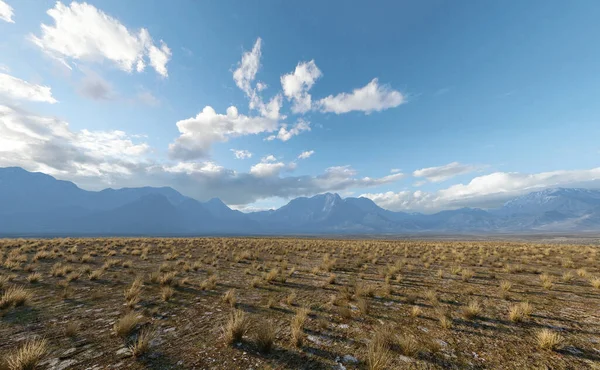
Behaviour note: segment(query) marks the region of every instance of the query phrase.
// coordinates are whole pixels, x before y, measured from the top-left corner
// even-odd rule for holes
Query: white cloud
[[[145,157],[149,149],[148,145],[144,143],[133,143],[133,137],[121,131],[92,131],[86,130],[72,131],[66,122],[53,117],[45,117],[4,105],[0,105],[0,166],[19,166],[29,170],[45,172],[51,174],[60,174],[67,175],[73,178],[84,177],[106,178],[116,174],[122,175],[135,173],[145,161]]]
[[[276,162],[277,160],[278,159],[274,156],[272,155],[268,155],[262,158],[261,157],[261,162]]]
[[[236,107],[232,106],[228,108],[226,114],[217,114],[212,107],[206,106],[197,116],[177,122],[177,126],[181,134],[173,143],[169,145],[169,153],[171,158],[189,160],[208,156],[212,144],[216,142],[225,142],[231,137],[255,134],[266,132],[272,132],[276,130],[278,125],[278,121],[263,117],[249,117],[239,113]]]
[[[160,167],[165,171],[169,173],[184,173],[189,175],[194,174],[201,174],[205,175],[212,176],[218,175],[225,172],[225,169],[221,166],[213,162],[207,161],[202,163],[190,162],[180,162],[174,165],[164,165]]]
[[[52,96],[51,87],[33,84],[28,82],[4,73],[0,73],[0,95],[11,99],[35,101],[38,102],[56,103],[58,101]]]
[[[14,14],[13,12],[13,8],[8,4],[4,1],[0,0],[0,19],[10,23],[14,23],[14,21],[12,18]]]
[[[353,111],[361,111],[368,114],[374,111],[380,111],[391,108],[396,107],[405,102],[404,96],[398,91],[394,90],[387,86],[383,85],[379,85],[377,77],[365,86],[354,90],[350,93],[341,93],[335,96],[331,95],[318,101],[316,105],[323,112],[332,112],[338,114],[347,113]]]
[[[268,87],[266,84],[259,81],[253,87],[253,83],[260,67],[261,50],[262,40],[258,37],[251,51],[243,52],[241,61],[238,63],[238,67],[233,73],[233,78],[236,84],[245,94],[249,100],[249,109],[258,111],[261,116],[274,120],[278,120],[285,119],[285,116],[280,115],[280,109],[282,108],[283,100],[281,94],[274,95],[266,104],[259,93]]]
[[[371,199],[384,208],[395,210],[415,210],[432,212],[444,209],[463,207],[481,207],[486,208],[495,207],[512,198],[531,192],[554,187],[600,187],[600,167],[587,170],[563,170],[531,174],[512,172],[498,172],[473,178],[468,184],[457,184],[435,192],[407,191],[366,194],[361,195]]]
[[[249,173],[258,177],[270,177],[278,175],[286,166],[283,162],[261,162],[252,166]]]
[[[67,123],[56,118],[38,115],[0,104],[0,166],[19,166],[31,171],[41,171],[55,176],[60,179],[73,181],[89,189],[100,189],[108,185],[112,187],[159,186],[172,186],[185,194],[202,200],[217,197],[229,204],[249,204],[262,199],[283,198],[312,195],[329,191],[343,191],[353,188],[362,188],[390,183],[398,179],[399,175],[392,175],[381,178],[357,177],[357,172],[348,166],[331,167],[318,176],[280,176],[282,172],[293,171],[295,163],[284,164],[272,155],[266,156],[247,173],[241,173],[225,168],[211,161],[184,161],[172,163],[158,163],[149,159],[150,147],[144,143],[136,143],[136,135],[129,135],[121,131],[72,131]]]
[[[271,177],[278,176],[282,170],[292,171],[296,168],[296,164],[292,162],[286,165],[284,162],[278,161],[276,157],[272,155],[268,155],[260,159],[260,163],[253,165],[250,170],[250,174],[259,177]]]
[[[268,136],[265,140],[270,141],[276,139],[283,141],[287,141],[293,137],[305,131],[311,131],[310,122],[302,119],[299,119],[295,125],[288,130],[286,124],[281,125],[277,135],[272,135]]]
[[[397,173],[401,172],[401,170],[396,168],[394,168],[389,171],[392,173]]]
[[[462,164],[458,162],[453,162],[442,166],[425,168],[413,171],[413,176],[417,177],[421,177],[426,179],[431,182],[441,182],[449,179],[456,176],[469,173],[478,170],[484,166],[470,165],[466,164]]]
[[[302,62],[297,65],[294,72],[281,76],[281,84],[285,95],[288,99],[293,101],[292,112],[297,113],[304,113],[312,109],[312,96],[307,92],[311,89],[315,82],[322,74],[313,60],[306,62]]]
[[[297,158],[300,159],[307,159],[313,155],[314,154],[314,150],[309,150],[311,151],[305,151],[300,154]]]
[[[136,32],[130,30],[117,20],[90,4],[73,2],[68,7],[60,2],[46,12],[54,21],[54,25],[41,24],[41,36],[30,35],[31,40],[49,55],[61,61],[70,68],[68,59],[96,62],[110,61],[120,69],[131,73],[135,67],[136,72],[142,72],[148,63],[154,68],[157,73],[164,77],[168,77],[167,64],[171,57],[171,52],[167,45],[161,40],[158,47],[154,42],[147,30],[143,28]]]
[[[234,71],[233,76],[235,82],[238,87],[248,95],[251,95],[253,89],[251,85],[255,78],[260,66],[261,50],[262,39],[258,37],[251,51],[247,51],[242,56],[242,60],[238,63],[238,68]]]
[[[253,154],[247,150],[242,150],[230,149],[234,154],[234,156],[238,159],[244,159],[251,158]]]

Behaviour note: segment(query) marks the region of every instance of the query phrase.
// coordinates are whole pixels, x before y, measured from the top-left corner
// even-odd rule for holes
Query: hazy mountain
[[[299,197],[278,209],[247,214],[231,209],[217,197],[203,203],[183,195],[169,187],[147,187],[86,191],[67,181],[61,181],[41,173],[32,173],[19,168],[0,168],[0,234],[39,235],[43,234],[152,235],[252,234],[391,234],[428,232],[433,233],[473,233],[555,231],[600,231],[600,191],[583,189],[548,189],[524,195],[507,202],[500,208],[487,210],[472,208],[463,208],[430,214],[395,212],[383,209],[367,198],[342,198],[337,194],[328,193],[309,197]]]
[[[0,168],[0,234],[122,234],[151,235],[224,233],[228,234],[256,232],[260,229],[260,225],[241,212],[232,210],[218,200],[213,200],[203,203],[183,195],[169,187],[156,188],[152,187],[109,189],[96,192],[81,189],[71,182],[57,180],[50,176],[40,173],[32,173],[19,168]]]
[[[582,215],[600,206],[600,190],[579,189],[555,188],[530,193],[516,198],[505,203],[503,207],[499,209],[499,213],[507,215],[522,214],[541,214],[545,212],[557,212],[563,215],[570,216],[575,216]]]

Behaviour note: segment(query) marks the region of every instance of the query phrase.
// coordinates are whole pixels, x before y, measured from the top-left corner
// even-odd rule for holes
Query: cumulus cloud
[[[419,177],[424,178],[431,182],[441,182],[449,179],[456,176],[473,172],[482,168],[482,166],[463,164],[457,162],[453,162],[442,166],[425,168],[413,171],[413,177]]]
[[[46,53],[60,61],[70,68],[69,60],[80,60],[90,62],[110,62],[120,69],[129,72],[135,71],[142,72],[148,63],[162,77],[168,77],[167,64],[171,57],[171,49],[161,40],[158,45],[154,42],[147,29],[143,28],[138,31],[131,31],[119,21],[90,4],[74,2],[67,6],[58,1],[47,13],[54,21],[54,25],[41,24],[41,36],[30,35],[30,39]]]
[[[490,174],[476,177],[466,184],[457,184],[436,192],[408,191],[377,193],[369,193],[361,195],[371,199],[384,208],[395,210],[415,210],[432,212],[446,209],[464,207],[478,207],[487,208],[499,206],[506,201],[517,196],[531,192],[556,187],[600,187],[600,167],[586,170],[563,170],[530,174],[514,172],[497,172]]]
[[[73,131],[66,122],[56,118],[39,115],[4,105],[0,105],[0,166],[19,166],[31,171],[39,171],[51,174],[60,179],[69,180],[87,188],[98,189],[109,185],[113,187],[152,186],[171,186],[187,195],[200,199],[219,197],[227,203],[240,205],[274,197],[287,198],[312,195],[329,191],[337,191],[383,185],[398,180],[403,175],[397,174],[380,178],[358,177],[356,171],[349,166],[331,167],[318,176],[281,176],[281,172],[289,172],[295,168],[295,163],[284,164],[272,155],[266,156],[247,173],[240,173],[223,167],[211,161],[180,161],[172,163],[161,163],[148,159],[152,149],[145,143],[136,142],[138,137],[119,131]]]
[[[38,102],[55,103],[58,101],[52,96],[51,87],[34,84],[28,82],[4,73],[0,73],[0,96],[11,99],[20,100],[26,100]]]
[[[314,150],[309,150],[311,151],[305,151],[300,154],[297,158],[300,159],[307,159],[313,155],[314,154]]]
[[[251,117],[239,114],[237,108],[233,106],[228,108],[226,114],[218,114],[211,106],[206,106],[197,116],[177,122],[177,126],[181,134],[175,141],[169,145],[170,158],[188,160],[207,157],[213,143],[218,142],[224,142],[233,137],[255,134],[266,132],[272,132],[276,130],[278,126],[278,121],[265,117]]]
[[[277,164],[281,162],[268,162],[274,166],[261,166],[255,169],[253,173],[241,173],[231,170],[223,169],[219,172],[196,172],[175,174],[170,172],[168,177],[164,177],[164,170],[158,167],[153,171],[149,171],[145,184],[151,183],[156,186],[163,185],[173,186],[187,195],[200,199],[208,199],[212,197],[218,197],[230,205],[240,205],[249,204],[263,199],[282,198],[287,199],[300,196],[309,196],[325,192],[342,191],[354,188],[363,188],[382,185],[394,182],[400,178],[399,176],[388,176],[381,178],[357,177],[357,172],[349,166],[332,167],[325,170],[322,174],[314,176],[279,176],[268,171],[279,173],[291,169]]]
[[[286,164],[282,162],[261,162],[252,166],[249,173],[258,177],[270,177],[278,175],[282,170],[286,168]]]
[[[0,1],[0,19],[9,23],[14,23],[14,21],[12,18],[14,14],[13,9],[10,5],[5,2],[1,0]]]
[[[125,175],[136,173],[145,160],[145,156],[149,149],[148,145],[144,143],[134,143],[133,137],[122,131],[91,131],[87,130],[75,131],[70,129],[68,123],[53,117],[42,116],[4,105],[0,105],[0,166],[19,166],[29,170],[45,172],[51,174],[60,174],[76,178],[83,177],[106,178],[116,174]]]
[[[230,149],[234,154],[235,158],[240,159],[244,159],[251,158],[253,154],[250,151],[246,150],[242,150]]]
[[[336,114],[341,114],[353,111],[361,111],[368,114],[374,111],[381,111],[387,109],[396,107],[405,102],[404,96],[398,91],[392,89],[388,86],[384,85],[379,85],[377,77],[363,87],[355,89],[350,93],[341,93],[335,96],[331,95],[318,101],[316,105],[323,112],[332,112]]]
[[[294,72],[281,76],[281,84],[285,95],[288,99],[293,101],[292,112],[297,113],[304,113],[312,109],[312,96],[307,92],[311,89],[315,82],[322,74],[313,60],[306,62],[302,62],[297,65]]]
[[[284,142],[290,140],[294,136],[298,135],[303,132],[307,131],[311,131],[310,122],[302,119],[299,119],[295,125],[288,129],[286,124],[282,124],[277,134],[268,136],[265,140],[270,141],[278,139]]]

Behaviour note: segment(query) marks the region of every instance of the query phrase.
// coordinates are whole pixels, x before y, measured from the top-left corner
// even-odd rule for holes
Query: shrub
[[[116,335],[123,338],[128,336],[133,331],[140,321],[138,314],[134,312],[130,312],[116,321],[113,328]]]
[[[248,331],[250,326],[250,322],[246,315],[244,311],[237,309],[231,313],[228,321],[223,329],[225,340],[228,344],[232,344],[241,341],[243,337]]]
[[[548,329],[543,329],[538,331],[536,336],[538,347],[542,349],[549,350],[554,350],[558,349],[560,345],[565,339],[559,334],[555,332]]]
[[[139,357],[143,355],[148,352],[152,338],[153,338],[154,334],[149,328],[142,329],[138,334],[135,340],[129,347],[130,351],[135,357]]]
[[[31,293],[22,287],[20,286],[11,286],[3,293],[0,299],[0,309],[7,308],[12,306],[16,307],[23,306],[27,304],[31,298]]]
[[[36,368],[39,363],[46,354],[48,350],[48,344],[46,339],[35,339],[33,340],[29,340],[13,353],[8,355],[7,362],[10,370],[32,370]]]
[[[255,337],[255,341],[258,348],[261,352],[265,353],[269,353],[273,346],[275,339],[276,335],[275,326],[271,320],[266,320],[260,323],[256,328]]]

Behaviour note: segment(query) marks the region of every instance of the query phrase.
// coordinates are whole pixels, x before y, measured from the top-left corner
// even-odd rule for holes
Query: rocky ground
[[[124,369],[404,369],[454,368],[508,369],[523,368],[581,369],[600,368],[600,248],[596,245],[548,244],[520,241],[403,241],[230,238],[173,239],[84,239],[0,240],[0,369],[25,369],[27,364],[47,369]]]

